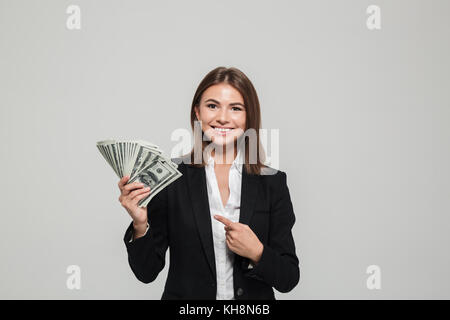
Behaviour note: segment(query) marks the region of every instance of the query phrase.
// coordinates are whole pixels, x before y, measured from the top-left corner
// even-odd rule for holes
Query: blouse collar
[[[233,161],[231,167],[237,169],[240,174],[242,174],[242,166],[244,163],[243,153],[241,151],[239,147],[236,158]],[[214,157],[212,157],[209,153],[208,155],[207,166],[209,167],[213,167],[215,162],[214,161]]]

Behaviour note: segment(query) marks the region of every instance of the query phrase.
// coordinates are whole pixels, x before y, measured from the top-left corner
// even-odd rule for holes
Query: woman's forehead
[[[210,87],[203,93],[202,100],[206,101],[209,99],[213,99],[219,102],[243,102],[243,98],[241,94],[237,89],[230,85],[226,84],[218,84]]]

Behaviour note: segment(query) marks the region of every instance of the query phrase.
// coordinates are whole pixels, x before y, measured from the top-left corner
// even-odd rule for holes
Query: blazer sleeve
[[[289,292],[298,284],[300,277],[299,261],[296,255],[295,249],[295,245],[291,230],[295,222],[295,217],[287,184],[287,178],[285,172],[279,171],[276,175],[274,181],[271,209],[269,237],[267,242],[264,246],[261,258],[257,265],[253,268],[246,272],[246,276],[263,281],[270,285],[280,292]]]
[[[138,280],[145,283],[149,283],[155,280],[158,275],[165,265],[165,256],[168,246],[167,213],[167,187],[158,193],[147,205],[147,213],[149,224],[149,228],[144,236],[130,242],[134,232],[133,223],[130,224],[125,233],[124,239],[128,255],[128,261],[131,268]]]

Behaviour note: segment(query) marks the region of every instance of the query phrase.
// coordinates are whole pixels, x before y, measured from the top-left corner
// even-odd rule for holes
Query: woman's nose
[[[218,120],[223,121],[221,122],[226,122],[228,119],[228,110],[226,108],[222,108],[219,113],[218,116]]]

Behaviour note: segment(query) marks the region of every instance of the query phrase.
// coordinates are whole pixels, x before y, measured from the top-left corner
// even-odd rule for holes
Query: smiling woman
[[[156,195],[148,205],[146,215],[132,215],[133,220],[126,232],[124,239],[131,268],[138,279],[146,283],[152,282],[165,265],[165,253],[170,245],[170,267],[162,299],[275,299],[273,288],[281,292],[288,292],[297,285],[300,277],[299,263],[291,230],[295,222],[295,218],[286,179],[286,173],[264,166],[264,154],[259,142],[259,131],[261,124],[260,106],[256,92],[250,80],[239,69],[219,67],[207,74],[200,84],[194,96],[191,111],[191,124],[194,130],[200,122],[202,139],[195,140],[192,152],[173,161],[179,164],[178,169],[183,175]],[[250,142],[257,144],[257,162],[249,161]],[[202,157],[200,163],[194,163],[194,151],[200,147]],[[255,132],[256,139],[247,139],[246,133],[251,129]],[[130,186],[121,191],[128,197]],[[211,152],[202,152],[212,147]]]
[[[264,150],[260,142],[259,130],[261,126],[261,117],[259,100],[254,86],[245,74],[237,68],[229,68],[219,67],[208,73],[199,85],[195,93],[191,107],[191,126],[194,131],[196,121],[200,121],[206,139],[202,137],[202,152],[211,142],[216,145],[211,155],[222,162],[230,164],[231,160],[235,158],[238,148],[238,141],[242,143],[245,150],[245,166],[247,171],[252,174],[259,174],[264,166],[265,156]],[[195,144],[191,154],[191,163],[199,167],[204,167],[206,163],[205,158],[200,165],[194,161],[194,149],[199,148]],[[254,141],[243,136],[251,128],[256,137]],[[233,155],[227,155],[226,149],[233,142]],[[250,152],[254,153],[255,161],[251,161]],[[250,148],[250,143],[254,143],[254,147]],[[238,140],[243,137],[243,141]]]
[[[239,91],[230,85],[223,83],[210,86],[204,93],[202,100],[199,105],[194,106],[197,120],[201,121],[202,127],[209,140],[217,146],[222,146],[223,148],[216,148],[224,157],[226,153],[226,145],[233,143],[242,135],[246,128],[246,110],[244,105],[243,98]],[[219,160],[220,154],[216,154],[213,148],[212,155]],[[232,157],[234,159],[236,155],[236,149]],[[231,163],[225,159],[224,163]],[[214,99],[208,97],[215,97]]]

